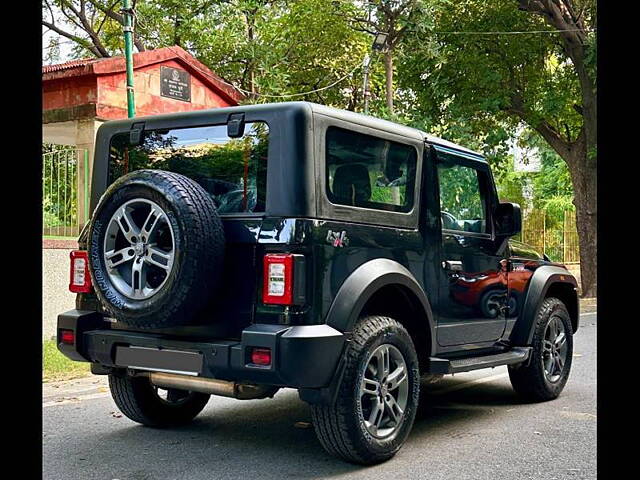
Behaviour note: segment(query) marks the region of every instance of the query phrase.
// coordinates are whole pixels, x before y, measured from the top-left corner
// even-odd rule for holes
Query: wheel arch
[[[429,301],[423,289],[408,269],[396,261],[388,259],[375,259],[362,264],[344,282],[333,301],[326,318],[327,324],[343,332],[349,333],[362,315],[373,314],[389,316],[403,324],[412,338],[421,362],[426,362],[435,349],[435,325]]]
[[[573,331],[577,331],[579,324],[579,304],[577,292],[577,282],[574,276],[563,268],[550,265],[546,265],[538,268],[531,278],[525,295],[523,307],[510,336],[511,344],[518,346],[531,344],[535,328],[535,315],[545,298],[556,297],[564,303],[570,315]]]

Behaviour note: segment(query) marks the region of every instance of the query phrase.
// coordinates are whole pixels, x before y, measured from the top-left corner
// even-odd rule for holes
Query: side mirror
[[[496,231],[497,235],[510,237],[516,235],[522,231],[522,216],[520,206],[515,203],[499,203],[499,204],[495,211],[496,227]]]

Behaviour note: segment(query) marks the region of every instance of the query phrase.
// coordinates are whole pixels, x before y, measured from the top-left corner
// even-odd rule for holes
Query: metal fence
[[[43,176],[42,184],[43,192],[43,236],[64,237],[77,237],[84,223],[85,214],[88,210],[88,188],[89,184],[88,175],[89,171],[87,150],[70,147],[46,146],[42,156]]]
[[[561,217],[551,215],[546,210],[532,209],[524,215],[522,232],[520,238],[524,242],[547,254],[551,260],[567,264],[579,264],[579,251],[575,212],[570,210],[564,211]]]

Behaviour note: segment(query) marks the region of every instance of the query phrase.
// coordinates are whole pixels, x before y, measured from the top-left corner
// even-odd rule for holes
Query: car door
[[[437,328],[437,341],[442,346],[485,343],[498,340],[504,331],[506,322],[504,309],[507,297],[507,261],[504,254],[504,242],[495,241],[491,211],[495,208],[497,198],[488,165],[482,160],[448,149],[435,147],[441,219],[441,231],[438,300],[436,308]]]

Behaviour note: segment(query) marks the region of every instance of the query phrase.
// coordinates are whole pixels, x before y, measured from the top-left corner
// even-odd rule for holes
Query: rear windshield
[[[174,129],[144,131],[140,145],[129,145],[130,132],[113,135],[110,147],[109,184],[128,172],[141,169],[157,169],[175,172],[189,177],[199,183],[211,196],[221,214],[264,212],[265,208],[269,129],[266,123],[262,122],[246,123],[243,138],[228,138],[226,124],[220,125]]]

